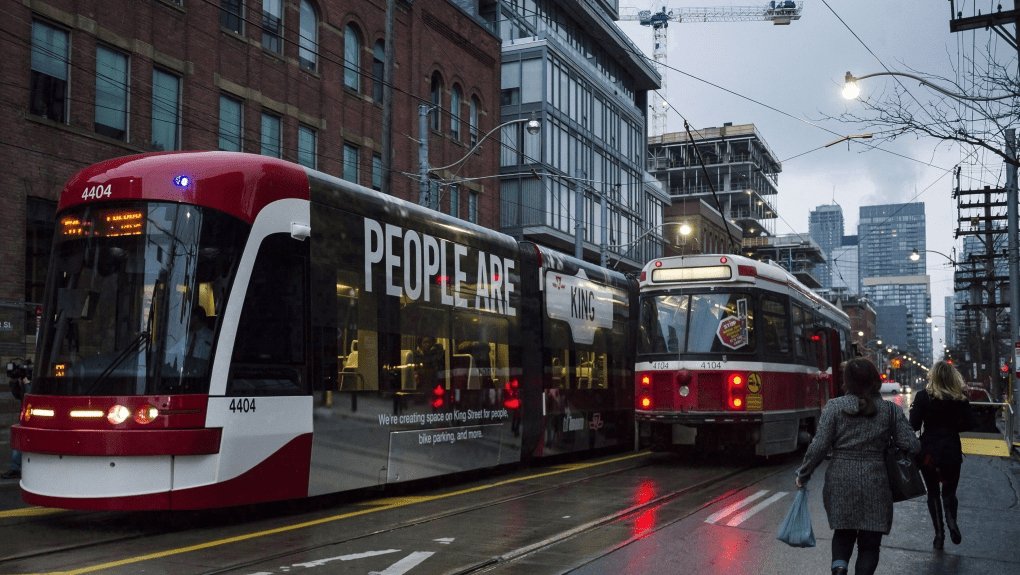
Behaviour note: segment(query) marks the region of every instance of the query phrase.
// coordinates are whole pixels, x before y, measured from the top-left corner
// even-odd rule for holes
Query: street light
[[[482,143],[486,139],[498,130],[507,126],[518,123],[526,123],[526,129],[529,134],[535,135],[541,131],[541,123],[533,117],[516,119],[500,124],[481,137],[463,158],[447,166],[435,168],[430,167],[428,161],[428,139],[429,135],[428,120],[428,115],[434,107],[423,103],[419,105],[419,205],[429,206],[429,196],[430,182],[429,173],[436,171],[449,169],[458,165],[470,158]]]
[[[958,265],[954,258],[940,252],[933,250],[921,250],[922,252],[929,253],[935,253],[944,257],[955,267]],[[911,261],[917,261],[921,258],[920,253],[915,247],[909,256],[908,256]],[[955,253],[955,248],[953,249],[954,253]]]
[[[945,95],[956,99],[980,102],[993,101],[1014,97],[1015,93],[996,97],[974,97],[953,93],[931,83],[927,80],[921,77],[907,73],[897,72],[881,72],[869,74],[858,77],[853,76],[851,72],[847,71],[845,78],[845,83],[842,92],[843,97],[847,99],[856,99],[860,92],[860,87],[856,84],[860,80],[872,77],[886,75],[907,77],[916,80],[922,85],[930,88]]]

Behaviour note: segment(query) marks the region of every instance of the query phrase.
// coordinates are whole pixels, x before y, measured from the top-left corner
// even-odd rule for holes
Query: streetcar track
[[[519,500],[593,480],[632,471],[651,464],[646,457],[650,452],[640,452],[607,461],[557,465],[538,473],[465,488],[406,503],[376,503],[391,500],[401,501],[406,498],[383,497],[377,500],[354,501],[351,506],[372,506],[372,508],[353,512],[358,515],[395,509],[416,502],[427,502],[541,478],[629,460],[634,460],[625,467],[594,474],[586,474],[575,479],[477,504],[459,507],[405,521],[391,527],[336,540],[289,550],[278,554],[263,556],[255,560],[234,564],[203,573],[207,575],[220,574],[285,557],[331,546],[343,544],[419,526],[435,521]],[[174,530],[160,533],[148,533],[119,537],[10,556],[0,559],[0,565],[26,560],[58,556],[65,553],[89,549],[101,549],[106,546],[162,535],[172,535]],[[102,567],[100,564],[76,569],[56,571],[52,573],[86,573]],[[174,554],[174,550],[148,554],[144,557],[164,556]],[[303,521],[299,525],[320,524],[330,519]],[[287,528],[271,528],[257,532],[253,536],[266,532],[275,533]],[[227,537],[218,541],[236,541],[238,537]],[[88,513],[80,517],[87,517],[96,513]],[[352,514],[340,514],[346,518]],[[109,563],[121,563],[115,560]]]
[[[648,508],[660,507],[688,493],[693,493],[707,487],[706,483],[731,479],[755,468],[755,466],[749,466],[716,478],[709,479],[682,491],[673,493],[617,513],[605,520],[590,522],[586,529],[573,529],[563,533],[561,537],[548,538],[546,544],[527,546],[482,563],[466,570],[452,572],[445,575],[467,575],[489,571],[506,563],[521,559],[574,537],[593,531],[605,525],[625,519]],[[689,512],[672,519],[606,549],[582,562],[567,569],[564,573],[570,572],[592,563],[647,537],[651,534],[671,526],[715,504],[724,497],[717,497],[697,506]],[[753,485],[780,473],[786,472],[786,468],[777,470],[748,485]]]
[[[720,476],[708,478],[698,483],[648,501],[625,509],[556,534],[541,541],[511,551],[467,567],[447,573],[445,575],[468,575],[476,573],[483,573],[497,567],[526,557],[577,536],[597,529],[649,509],[661,506],[681,497],[695,493],[721,481],[734,478],[754,468],[753,464]],[[716,502],[712,499],[688,514],[642,534],[642,537],[685,518]],[[591,559],[596,560],[638,539],[632,538],[624,543],[611,547],[609,551]],[[576,567],[589,563],[586,562]]]

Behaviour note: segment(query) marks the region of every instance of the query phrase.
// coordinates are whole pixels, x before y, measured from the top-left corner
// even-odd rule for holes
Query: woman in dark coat
[[[880,398],[881,380],[876,366],[865,358],[856,358],[845,363],[844,371],[844,387],[847,395],[831,400],[827,403],[819,421],[817,433],[806,452],[802,466],[797,471],[796,485],[802,488],[809,480],[814,470],[831,451],[831,460],[826,471],[823,498],[830,528],[834,530],[832,542],[832,575],[846,575],[855,544],[859,550],[854,571],[858,575],[872,575],[877,568],[882,536],[890,532],[893,518],[893,501],[883,456],[892,425],[897,445],[913,454],[918,452],[920,444],[899,407]]]
[[[921,473],[927,489],[927,502],[935,531],[933,548],[940,551],[944,545],[944,525],[948,527],[953,544],[959,544],[963,539],[957,523],[958,501],[956,495],[962,463],[962,448],[959,433],[976,427],[976,421],[968,400],[963,391],[963,377],[949,362],[937,361],[929,372],[929,381],[925,388],[917,393],[910,407],[910,423],[914,430],[922,431],[920,440],[921,450],[917,458]],[[946,518],[943,525],[943,510]]]

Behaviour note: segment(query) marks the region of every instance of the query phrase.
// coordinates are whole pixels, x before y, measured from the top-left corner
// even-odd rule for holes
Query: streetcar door
[[[828,398],[833,398],[843,395],[842,376],[843,343],[841,342],[840,331],[835,329],[827,329],[828,336],[827,339],[828,344],[827,349],[828,359],[828,363],[831,368],[829,380]]]

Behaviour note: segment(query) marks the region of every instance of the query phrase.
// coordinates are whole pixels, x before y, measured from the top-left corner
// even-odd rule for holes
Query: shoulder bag
[[[889,429],[888,444],[884,455],[893,501],[898,502],[907,500],[926,495],[926,489],[918,467],[913,457],[907,452],[897,446],[895,441],[896,413],[891,411],[891,420]]]

